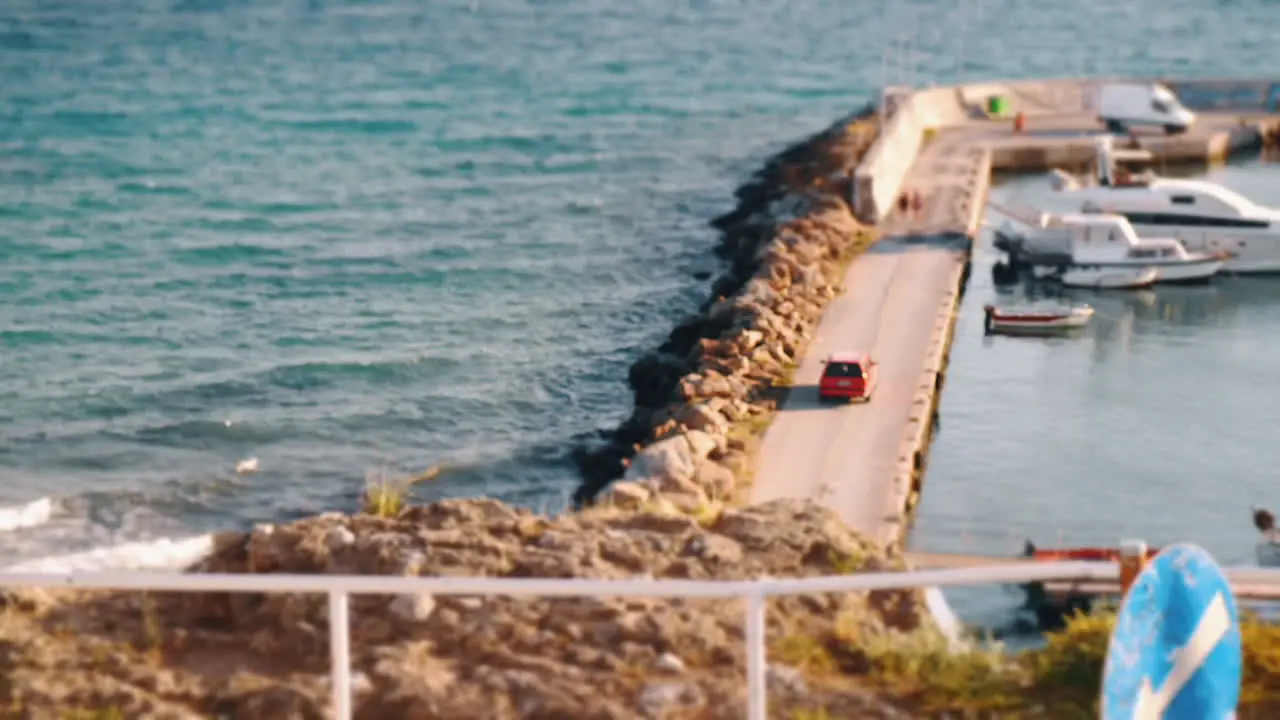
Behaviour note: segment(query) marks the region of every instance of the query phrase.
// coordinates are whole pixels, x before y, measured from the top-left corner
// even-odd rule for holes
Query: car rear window
[[[827,365],[825,375],[829,377],[852,378],[862,378],[862,371],[859,363],[837,362],[832,362]]]

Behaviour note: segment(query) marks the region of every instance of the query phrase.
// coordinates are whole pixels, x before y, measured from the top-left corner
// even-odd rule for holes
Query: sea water
[[[418,497],[489,494],[537,508],[557,508],[578,479],[566,453],[576,438],[617,422],[629,411],[625,368],[709,292],[695,274],[718,269],[708,219],[730,208],[732,191],[763,158],[877,96],[889,40],[910,37],[888,79],[946,83],[966,78],[1108,73],[1254,75],[1272,59],[1274,6],[1261,2],[957,2],[872,4],[809,0],[678,0],[666,3],[536,0],[166,0],[78,2],[11,0],[0,7],[0,508],[0,565],[70,556],[70,563],[181,564],[200,551],[203,532],[352,507],[368,473],[410,474],[440,463],[450,467]],[[992,513],[1019,518],[1050,499],[1019,465],[993,464],[992,458],[1043,455],[1017,441],[1059,442],[1064,457],[1100,459],[1089,447],[1125,431],[1124,451],[1101,453],[1119,468],[1144,467],[1160,484],[1147,517],[1174,517],[1214,468],[1219,489],[1257,472],[1257,447],[1215,462],[1175,463],[1157,450],[1175,442],[1131,425],[1133,408],[1106,409],[1114,394],[1072,387],[1094,365],[1046,366],[1049,350],[965,348],[961,342],[944,406],[944,431],[926,498],[956,497],[976,524]],[[1219,300],[1193,306],[1226,308],[1146,351],[1184,389],[1189,372],[1215,389],[1192,396],[1170,391],[1161,415],[1186,447],[1239,447],[1248,434],[1226,422],[1265,397],[1273,355],[1269,314],[1259,300]],[[1111,534],[1093,496],[1065,492],[1053,509]],[[1003,447],[957,453],[959,426]],[[970,366],[1025,380],[987,391]],[[1038,421],[1059,429],[1042,437],[1008,436]],[[1121,355],[1085,343],[1064,354]],[[1017,508],[979,502],[993,488]],[[1219,403],[1212,428],[1204,422],[1204,403]],[[246,458],[258,458],[257,473],[234,471]],[[1046,517],[1037,537],[1065,521]]]

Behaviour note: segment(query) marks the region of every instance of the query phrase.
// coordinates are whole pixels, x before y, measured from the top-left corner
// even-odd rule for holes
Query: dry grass
[[[618,502],[614,496],[610,495],[603,501],[579,511],[578,515],[602,517],[615,517],[640,513],[676,517],[690,517],[702,527],[706,528],[714,525],[730,505],[724,498],[712,497],[691,507],[680,507],[666,497],[658,495],[638,504],[623,504]]]
[[[413,486],[436,479],[446,469],[446,465],[436,465],[419,474],[397,479],[390,479],[385,467],[376,473],[367,473],[364,490],[361,495],[361,508],[364,513],[388,518],[397,516],[408,504]]]

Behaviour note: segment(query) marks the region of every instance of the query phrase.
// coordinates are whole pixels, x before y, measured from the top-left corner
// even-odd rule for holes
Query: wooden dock
[[[1280,601],[1280,571],[1250,567],[1223,568],[1238,599],[1258,601]],[[904,557],[908,566],[914,569],[958,569],[985,565],[1047,563],[1055,561],[1024,558],[942,553],[906,552]],[[1065,581],[1045,583],[1044,590],[1049,595],[1056,598],[1116,596],[1120,594],[1119,581],[1105,581],[1090,580],[1077,582]]]

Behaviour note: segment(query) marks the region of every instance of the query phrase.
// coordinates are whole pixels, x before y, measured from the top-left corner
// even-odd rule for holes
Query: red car
[[[826,361],[824,370],[819,383],[819,399],[824,400],[869,401],[875,388],[878,364],[864,352],[844,352],[832,354]]]

